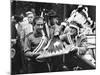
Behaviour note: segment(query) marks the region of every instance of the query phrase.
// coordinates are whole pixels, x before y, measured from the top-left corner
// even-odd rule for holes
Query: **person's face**
[[[58,22],[57,18],[53,18],[53,20],[54,24],[58,23]]]
[[[84,28],[80,28],[79,33],[81,34],[86,30]]]
[[[32,23],[35,17],[33,14],[29,14],[28,17],[27,15],[29,23]]]
[[[50,21],[51,26],[57,24],[58,22],[57,18],[51,18]]]
[[[74,28],[70,28],[70,34],[72,35],[76,33],[77,33],[76,29]]]
[[[23,20],[24,23],[27,24],[29,23],[28,18],[26,16]]]
[[[36,23],[35,28],[39,30],[43,29],[44,22],[43,19],[38,19],[40,20],[36,20]]]

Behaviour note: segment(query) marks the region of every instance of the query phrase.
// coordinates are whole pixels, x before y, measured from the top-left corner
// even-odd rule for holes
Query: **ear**
[[[33,28],[36,29],[36,25],[35,24]]]

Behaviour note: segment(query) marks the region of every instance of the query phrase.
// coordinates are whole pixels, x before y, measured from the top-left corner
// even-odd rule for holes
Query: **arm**
[[[67,34],[63,34],[59,36],[61,40],[66,42],[68,44],[73,44],[73,42],[69,33],[65,33]]]
[[[30,42],[29,37],[26,37],[25,39],[24,46],[24,50],[25,56],[27,56],[32,57],[33,55],[33,53],[31,51],[31,40]]]

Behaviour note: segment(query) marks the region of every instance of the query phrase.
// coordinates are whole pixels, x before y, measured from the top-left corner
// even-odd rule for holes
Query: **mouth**
[[[37,31],[38,32],[42,32],[40,31],[44,28],[37,28],[36,32]]]

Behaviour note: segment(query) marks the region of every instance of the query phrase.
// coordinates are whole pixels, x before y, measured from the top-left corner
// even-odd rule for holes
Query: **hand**
[[[27,56],[32,57],[33,55],[34,54],[30,51],[29,51],[24,54]]]
[[[84,55],[86,52],[86,48],[82,47],[84,48],[79,48],[79,52],[78,50],[79,54],[80,55]]]
[[[32,57],[36,57],[41,54],[37,53],[34,53],[30,51],[29,51],[24,54],[27,56]]]
[[[40,53],[32,53],[34,58],[35,57],[36,57],[40,55]]]

